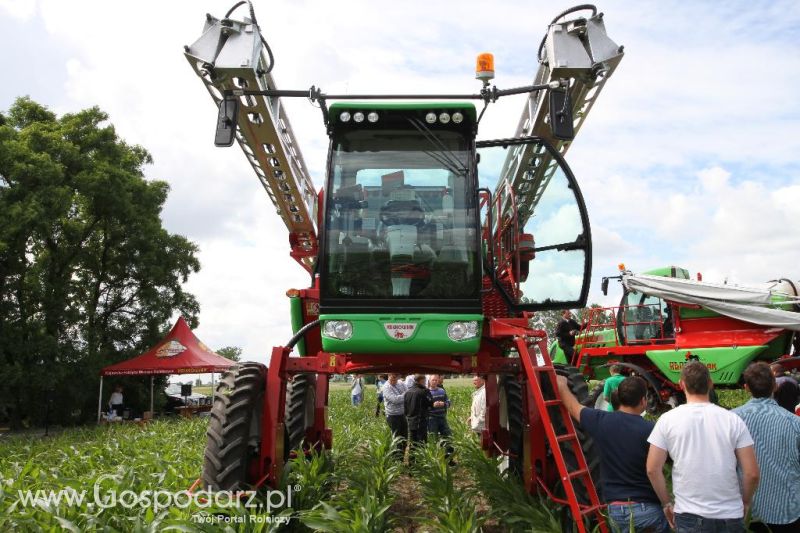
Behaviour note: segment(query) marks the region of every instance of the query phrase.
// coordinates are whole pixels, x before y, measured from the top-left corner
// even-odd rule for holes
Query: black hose
[[[268,55],[269,60],[269,64],[265,72],[270,73],[273,69],[275,63],[274,56],[270,47],[264,38],[257,21],[252,3],[250,0],[240,0],[229,9],[224,18],[227,19],[239,7],[245,4],[248,4],[249,8],[250,17],[253,24],[259,31],[259,35]]]
[[[242,0],[238,2],[234,5],[234,6],[230,8],[224,17],[226,19],[230,17],[230,16],[237,8],[246,3],[248,3],[247,0]]]
[[[561,17],[565,16],[574,12],[585,10],[591,10],[593,18],[597,13],[597,9],[595,5],[589,4],[583,4],[581,5],[575,6],[564,11],[558,15],[551,21],[551,25],[557,22]]]
[[[296,332],[286,345],[290,350],[294,347],[309,330],[319,325],[320,321],[319,319],[313,321],[308,323]]]
[[[567,15],[578,11],[587,10],[592,10],[592,17],[597,16],[597,9],[595,5],[589,4],[582,4],[568,9],[562,12],[555,17],[548,26],[554,24],[561,18]],[[537,56],[541,62],[542,59],[542,52],[544,48],[546,40],[547,32],[541,41],[537,54]]]

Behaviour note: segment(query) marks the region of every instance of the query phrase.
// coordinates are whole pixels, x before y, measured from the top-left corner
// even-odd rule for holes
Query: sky
[[[800,280],[800,35],[800,14],[794,2],[688,2],[600,1],[609,37],[625,47],[625,56],[602,92],[566,157],[585,197],[592,228],[594,268],[590,302],[617,304],[620,292],[614,285],[608,298],[600,294],[600,277],[615,274],[620,261],[635,272],[677,263],[707,280],[749,284],[782,277]],[[210,347],[241,346],[246,359],[265,361],[272,346],[284,344],[291,335],[286,289],[307,287],[308,275],[290,258],[287,232],[239,148],[213,147],[216,108],[183,56],[183,47],[199,38],[207,12],[220,17],[236,2],[203,0],[122,2],[71,0],[0,0],[0,109],[7,109],[16,97],[27,95],[59,114],[98,105],[127,142],[147,147],[154,159],[145,176],[169,182],[171,191],[162,216],[165,227],[198,243],[202,270],[187,283],[202,305],[197,335]],[[254,1],[261,30],[275,54],[274,76],[281,89],[306,89],[313,84],[329,93],[473,93],[481,87],[474,77],[475,55],[488,50],[494,54],[498,89],[530,84],[537,69],[536,50],[551,18],[576,2],[546,1],[311,1]],[[301,98],[284,104],[316,187],[323,185],[327,141],[319,110]],[[481,123],[479,140],[513,136],[526,97],[515,95],[492,105]]]

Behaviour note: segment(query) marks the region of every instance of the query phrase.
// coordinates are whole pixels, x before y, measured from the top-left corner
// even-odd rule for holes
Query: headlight
[[[432,124],[437,121],[437,116],[434,112],[429,112],[428,114],[427,112],[425,119],[428,124]]]
[[[468,321],[466,322],[454,322],[448,325],[447,332],[449,338],[454,341],[460,341],[475,338],[478,333],[478,325],[477,321]]]
[[[352,323],[348,321],[342,321],[333,320],[324,322],[323,332],[323,336],[340,340],[347,340],[352,336],[353,330]]]
[[[450,122],[450,115],[447,113],[441,113],[439,116],[439,120],[442,124],[446,124]]]
[[[345,111],[340,114],[340,120],[343,122],[347,122],[350,120],[351,116],[351,115],[349,112]]]
[[[370,112],[367,117],[367,118],[370,123],[374,123],[378,121],[379,117],[377,113],[375,112]]]
[[[353,116],[353,120],[358,123],[360,123],[364,121],[365,116],[363,112],[356,112]]]
[[[453,112],[452,119],[453,123],[458,124],[460,124],[463,120],[463,114],[459,112],[455,112],[454,114]]]

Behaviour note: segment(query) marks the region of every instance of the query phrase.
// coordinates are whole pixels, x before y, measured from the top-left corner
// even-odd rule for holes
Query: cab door
[[[545,141],[536,137],[477,142],[476,147],[479,155],[477,168],[480,187],[493,191],[491,230],[493,238],[490,270],[499,288],[516,311],[532,311],[584,307],[587,299],[591,273],[591,234],[587,211],[576,179],[562,157]]]

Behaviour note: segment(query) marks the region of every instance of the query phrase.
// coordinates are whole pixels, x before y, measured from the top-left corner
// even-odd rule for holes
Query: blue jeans
[[[352,405],[357,406],[361,404],[363,399],[363,394],[353,394],[355,395],[351,395],[352,401]]]
[[[448,424],[446,416],[430,416],[428,420],[428,432],[433,435],[435,439],[443,441],[442,444],[444,446],[446,456],[449,460],[454,453],[454,449],[450,442],[450,437],[452,436],[452,432]]]
[[[631,520],[636,532],[649,531],[656,533],[670,533],[670,527],[660,504],[652,502],[638,503],[631,503],[622,504],[608,504],[608,510],[609,516],[618,530],[626,533],[630,530]]]
[[[430,416],[428,420],[428,432],[436,437],[437,439],[442,438],[448,438],[452,436],[452,432],[448,425],[447,418],[443,416]]]
[[[676,533],[742,533],[746,532],[743,518],[731,519],[717,519],[705,518],[697,515],[686,513],[676,513],[675,517]]]

